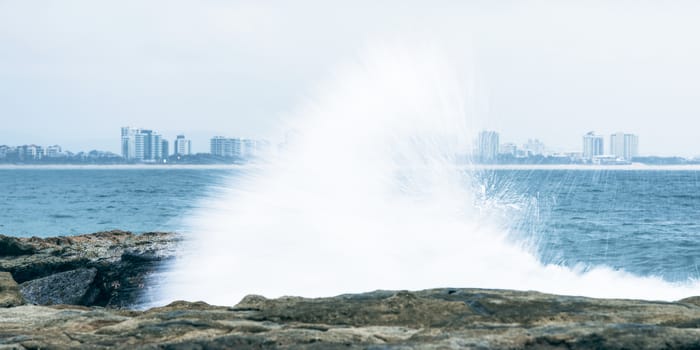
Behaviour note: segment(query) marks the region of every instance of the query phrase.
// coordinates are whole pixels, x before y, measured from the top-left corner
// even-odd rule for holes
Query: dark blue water
[[[485,172],[482,176],[490,196],[502,197],[505,202],[522,203],[524,215],[516,221],[514,229],[534,242],[541,261],[585,269],[597,265],[604,265],[646,276],[660,276],[669,281],[681,281],[700,278],[700,172],[693,171],[555,170],[510,170]]]
[[[12,169],[0,171],[0,233],[17,236],[41,236],[70,235],[115,229],[137,232],[157,231],[178,231],[182,217],[187,215],[207,193],[210,186],[219,182],[225,174],[231,174],[232,170],[192,169],[96,169],[85,170],[63,169]]]
[[[533,242],[541,261],[586,269],[591,266],[605,265],[643,275],[656,275],[670,281],[681,281],[700,276],[700,171],[499,170],[482,172],[479,177],[485,188],[485,194],[501,202],[516,205],[511,230]],[[18,236],[40,236],[69,235],[115,229],[143,232],[159,230],[179,231],[181,219],[190,214],[200,200],[204,200],[213,186],[219,184],[224,176],[234,174],[234,170],[196,169],[143,169],[97,170],[13,169],[0,171],[0,233]]]

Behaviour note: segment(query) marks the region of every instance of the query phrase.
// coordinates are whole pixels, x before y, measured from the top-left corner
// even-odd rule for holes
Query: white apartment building
[[[618,132],[611,135],[610,138],[610,154],[622,159],[629,161],[634,157],[638,156],[638,136],[633,134],[627,134],[622,132]]]
[[[162,146],[163,143],[162,136],[158,133],[152,130],[140,129],[136,129],[128,127],[121,127],[121,149],[122,157],[128,160],[141,161],[156,161],[164,158]]]
[[[228,138],[221,136],[215,136],[210,141],[210,153],[217,156],[242,158],[257,157],[269,152],[270,148],[270,144],[269,141],[263,140],[243,139],[237,138]]]
[[[602,135],[597,135],[592,131],[583,136],[583,158],[591,161],[594,157],[604,155],[604,141]]]
[[[187,155],[191,155],[191,140],[187,139],[186,139],[184,135],[178,135],[175,140],[174,142],[173,149],[175,155],[181,155],[179,156]]]

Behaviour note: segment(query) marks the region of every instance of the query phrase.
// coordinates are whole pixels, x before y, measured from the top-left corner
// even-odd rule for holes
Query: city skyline
[[[478,133],[472,153],[473,160],[480,163],[498,163],[521,162],[533,158],[537,158],[536,162],[545,162],[543,158],[548,158],[546,162],[559,164],[564,163],[597,164],[619,165],[637,162],[645,158],[654,158],[651,162],[657,162],[659,157],[655,156],[640,156],[639,151],[639,135],[619,131],[609,135],[609,142],[606,147],[605,136],[590,130],[582,136],[582,147],[577,151],[560,152],[547,147],[540,139],[528,139],[528,142],[519,145],[510,141],[503,142],[498,131],[483,130]]]
[[[509,140],[501,140],[499,131],[481,130],[475,137],[473,149],[465,149],[465,154],[471,153],[477,162],[493,162],[503,155],[510,155],[517,158],[525,158],[533,156],[566,156],[579,159],[592,160],[602,157],[609,160],[628,161],[640,156],[650,156],[639,154],[639,136],[619,131],[609,135],[610,142],[605,146],[605,136],[590,130],[582,136],[582,149],[563,152],[553,149],[537,138],[529,138],[527,142],[519,145]],[[149,162],[158,162],[172,156],[187,156],[195,154],[208,154],[216,156],[241,158],[254,157],[270,153],[272,144],[269,140],[219,136],[212,136],[209,141],[209,152],[192,153],[192,141],[183,134],[178,135],[172,142],[172,154],[170,150],[170,142],[155,130],[126,127],[121,127],[121,157],[128,161]],[[43,155],[50,158],[63,155],[61,145],[53,145],[45,147],[34,144],[25,144],[15,147],[23,154]],[[277,144],[278,149],[286,147],[288,140]],[[0,145],[3,151],[7,153],[8,145]],[[694,157],[689,159],[700,159],[700,157]]]
[[[41,162],[51,164],[87,163],[94,164],[165,164],[170,163],[179,164],[243,164],[262,159],[274,153],[281,154],[288,146],[291,130],[287,134],[285,140],[274,147],[269,140],[219,136],[212,136],[209,141],[209,152],[193,153],[191,141],[182,134],[177,136],[170,147],[170,142],[162,137],[156,130],[127,127],[121,127],[121,156],[112,152],[96,150],[74,153],[58,145],[44,146],[29,144],[14,147],[0,144],[0,163],[34,163]],[[501,140],[499,131],[481,130],[475,137],[473,147],[455,155],[458,163],[505,164],[565,164],[620,165],[636,163],[652,165],[663,165],[700,164],[700,157],[689,158],[676,156],[640,155],[638,151],[639,141],[638,135],[618,131],[609,135],[609,142],[606,147],[605,135],[589,131],[582,136],[582,148],[577,151],[559,152],[550,148],[538,138],[531,138],[525,143],[519,145],[509,140]]]
[[[78,152],[97,150],[119,154],[128,159],[151,160],[160,158],[160,154],[178,154],[183,155],[201,153],[231,153],[230,149],[236,148],[240,150],[245,146],[218,145],[218,150],[228,146],[229,151],[215,151],[214,140],[229,142],[250,142],[255,144],[248,148],[269,148],[272,143],[270,140],[241,137],[227,137],[219,135],[209,136],[204,147],[197,147],[205,152],[192,152],[192,138],[185,138],[184,133],[179,133],[175,138],[171,138],[172,143],[156,130],[121,126],[121,134],[120,145],[116,151],[109,149],[103,149],[92,147],[78,150]],[[475,144],[474,151],[478,151],[485,143],[489,143],[492,141],[483,139],[483,132],[491,133],[487,138],[494,138],[499,146],[518,146],[526,150],[540,149],[532,154],[549,153],[574,153],[581,150],[573,149],[562,151],[545,143],[537,137],[530,137],[524,142],[515,142],[511,140],[501,139],[501,132],[497,130],[488,130],[484,129],[475,134]],[[36,146],[46,148],[56,147],[60,149],[70,150],[59,142],[40,143],[36,142],[22,142],[14,145],[15,147],[26,146]],[[638,136],[633,134],[618,132],[609,134],[612,143],[612,137],[619,133],[625,136]],[[596,134],[592,131],[583,136],[594,135],[603,138],[604,134]],[[0,140],[0,146],[11,146],[12,144]],[[183,145],[179,149],[176,142],[182,138]],[[607,152],[611,149],[606,148],[606,154],[615,154],[615,152]],[[496,147],[491,153],[498,152]],[[288,141],[282,140],[278,145]],[[168,152],[171,148],[174,152]],[[634,140],[635,146],[638,141]],[[634,155],[639,155],[637,151]],[[154,155],[150,155],[152,151]]]
[[[113,137],[113,129],[107,140],[103,138],[97,138],[98,142],[90,143],[85,143],[83,147],[72,147],[73,143],[68,140],[59,141],[54,135],[50,135],[42,137],[31,137],[33,136],[21,137],[20,142],[10,142],[5,139],[0,138],[0,145],[50,145],[57,144],[66,149],[83,151],[94,150],[98,150],[122,154],[122,147],[119,142],[115,143]],[[174,141],[178,135],[187,134],[191,144],[191,153],[210,153],[210,139],[215,136],[222,134],[218,131],[195,132],[183,131],[183,129],[168,129],[158,128],[158,134],[162,139]],[[581,136],[580,132],[573,135],[568,143],[574,146],[569,147],[553,144],[543,137],[534,135],[526,135],[520,139],[513,139],[508,132],[504,132],[501,130],[495,130],[503,140],[509,140],[506,142],[520,145],[527,144],[529,141],[536,140],[547,145],[549,150],[553,152],[564,153],[574,152],[580,149],[580,142],[574,141]],[[662,154],[648,151],[646,147],[638,154],[646,156],[681,156],[687,158],[691,158],[700,157],[700,148],[696,151],[688,151],[675,154]],[[273,138],[242,136],[238,136],[235,138],[246,139],[267,139],[269,142],[277,144],[285,141],[284,133],[280,132],[276,132]],[[604,135],[612,135],[620,131],[619,130],[612,130],[601,134]],[[161,130],[179,130],[176,132],[161,132]],[[474,132],[475,139],[479,137],[479,132]],[[27,144],[27,139],[35,140]],[[125,127],[122,124],[119,128]],[[171,142],[170,147],[174,147]]]
[[[121,154],[98,150],[74,153],[57,144],[44,147],[34,144],[27,144],[14,147],[0,144],[0,163],[21,164],[25,163],[68,164],[74,163],[109,164],[241,164],[267,159],[267,155],[287,155],[283,150],[288,149],[290,141],[298,136],[298,131],[294,129],[286,131],[284,141],[273,145],[269,140],[222,136],[218,135],[209,137],[209,152],[192,153],[192,141],[183,134],[179,134],[172,142],[162,136],[157,130],[122,126],[120,132]],[[502,139],[499,131],[489,130],[482,130],[474,136],[472,147],[466,147],[454,154],[457,164],[534,164],[565,165],[570,164],[589,165],[627,165],[635,163],[653,165],[663,165],[700,164],[700,157],[692,157],[645,155],[639,155],[639,135],[618,131],[607,135],[610,142],[606,142],[606,136],[592,131],[587,132],[581,136],[582,142],[578,150],[563,152],[553,149],[537,138],[529,138],[526,143],[516,144],[512,140]]]
[[[629,5],[622,2],[566,3],[551,1],[493,2],[480,0],[429,7],[410,2],[360,3],[337,10],[338,5],[314,1],[268,4],[240,2],[169,2],[161,0],[123,3],[76,0],[69,5],[28,0],[0,2],[0,44],[3,48],[0,85],[0,141],[17,145],[29,140],[42,144],[59,143],[70,149],[98,148],[118,152],[118,145],[111,142],[113,130],[125,124],[162,125],[160,133],[171,139],[184,132],[193,140],[193,152],[206,152],[210,135],[232,135],[279,140],[277,126],[292,122],[302,103],[325,93],[316,88],[349,62],[362,61],[366,47],[426,47],[444,52],[447,62],[470,92],[463,95],[469,111],[464,117],[477,120],[474,130],[485,128],[500,130],[503,138],[522,143],[542,129],[539,139],[562,150],[577,149],[580,130],[596,124],[604,134],[624,130],[646,137],[642,154],[695,156],[700,154],[700,140],[694,136],[700,113],[700,65],[700,42],[694,38],[699,29],[700,4],[682,0],[669,7],[657,1]]]
[[[605,135],[590,131],[583,135],[583,140],[582,147],[577,150],[570,150],[562,151],[558,149],[550,147],[537,138],[528,138],[527,142],[519,143],[501,139],[499,130],[482,130],[477,135],[475,146],[476,158],[487,159],[494,159],[498,154],[509,153],[516,155],[517,151],[523,150],[530,154],[571,154],[580,153],[583,158],[591,158],[604,155],[608,156],[613,155],[619,158],[628,160],[641,155],[639,152],[639,135],[619,131],[609,134],[609,143],[605,143]]]

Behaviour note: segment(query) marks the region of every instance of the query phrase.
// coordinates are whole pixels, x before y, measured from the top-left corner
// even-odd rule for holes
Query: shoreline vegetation
[[[267,167],[264,163],[251,163],[247,164],[0,164],[0,170],[20,170],[25,169],[48,170],[157,170],[198,169],[227,170],[258,168]],[[458,165],[466,170],[581,170],[614,171],[618,170],[629,171],[700,171],[700,164],[658,165],[653,165],[638,163],[618,165],[560,164],[472,164]]]
[[[70,237],[32,238],[0,237],[0,349],[103,349],[112,348],[135,349],[365,349],[369,348],[400,349],[697,349],[700,336],[700,297],[693,296],[674,302],[616,299],[605,299],[547,294],[541,292],[468,288],[438,288],[418,291],[377,291],[320,298],[286,297],[272,299],[252,294],[223,307],[195,301],[178,301],[144,310],[138,307],[137,295],[151,287],[151,275],[172,257],[182,237],[172,233],[150,233],[138,235],[122,231],[110,231]]]

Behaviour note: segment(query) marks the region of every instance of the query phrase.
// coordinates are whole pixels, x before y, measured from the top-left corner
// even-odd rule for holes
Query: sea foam
[[[474,115],[473,89],[441,52],[433,48],[411,49],[395,48],[368,49],[357,62],[341,66],[330,80],[320,85],[313,97],[286,120],[295,135],[280,154],[267,159],[266,165],[231,178],[225,185],[216,189],[187,219],[183,228],[188,238],[177,261],[168,270],[155,298],[160,302],[183,299],[230,305],[249,293],[271,297],[290,295],[313,297],[385,289],[420,289],[445,287],[504,288],[590,296],[673,300],[700,293],[698,283],[671,284],[655,277],[639,277],[603,266],[581,269],[542,264],[532,248],[532,236],[516,231],[532,212],[532,202],[513,203],[481,195],[481,184],[469,166],[460,166],[460,155],[471,153],[475,135],[485,117]]]

